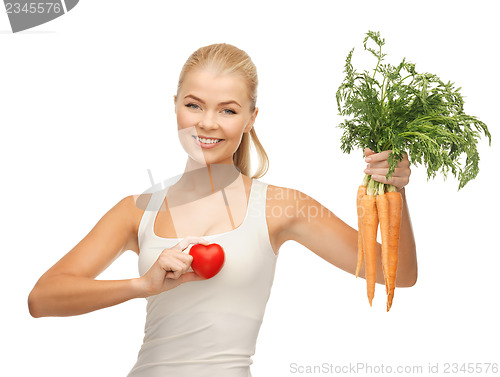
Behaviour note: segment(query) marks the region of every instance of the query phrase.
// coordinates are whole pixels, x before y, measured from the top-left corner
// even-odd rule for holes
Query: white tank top
[[[255,352],[256,342],[273,282],[277,257],[271,246],[266,219],[266,202],[267,184],[253,178],[246,215],[241,225],[231,231],[201,237],[208,241],[220,244],[225,252],[225,262],[221,271],[211,279],[188,282],[168,291],[147,298],[147,311],[143,343],[138,355],[137,361],[127,377],[251,377],[250,365],[254,362],[251,357]],[[163,249],[172,247],[183,238],[162,238],[153,233],[154,221],[168,191],[168,187],[153,193],[141,220],[138,231],[139,257],[138,265],[140,276],[144,275],[155,262]],[[183,251],[189,252],[190,247]]]

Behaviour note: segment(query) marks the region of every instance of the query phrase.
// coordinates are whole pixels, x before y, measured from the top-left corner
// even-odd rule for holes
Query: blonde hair
[[[178,83],[177,91],[177,95],[181,87],[187,74],[192,71],[206,69],[212,70],[220,74],[236,74],[241,76],[246,82],[250,101],[251,101],[250,112],[254,113],[256,106],[258,80],[256,67],[247,53],[230,44],[222,43],[220,44],[214,44],[202,47],[197,50],[188,58],[181,71]],[[250,131],[243,134],[241,142],[233,157],[233,161],[236,167],[244,174],[253,178],[260,178],[266,173],[269,167],[269,159],[256,134],[254,126]],[[251,149],[252,143],[254,147],[258,158],[256,171],[251,175]]]

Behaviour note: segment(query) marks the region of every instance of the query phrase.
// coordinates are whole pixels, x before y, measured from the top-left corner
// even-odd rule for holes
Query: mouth
[[[203,148],[212,148],[221,143],[225,139],[212,138],[192,135],[193,139],[195,139],[196,143]]]

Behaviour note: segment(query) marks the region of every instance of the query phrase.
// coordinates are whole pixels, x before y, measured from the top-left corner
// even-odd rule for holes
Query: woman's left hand
[[[364,174],[372,175],[372,179],[381,183],[393,185],[400,191],[409,183],[409,178],[411,173],[408,157],[406,153],[403,154],[403,160],[399,161],[397,166],[391,177],[387,181],[386,176],[389,170],[389,166],[387,158],[391,151],[389,150],[378,153],[374,153],[371,149],[365,147],[365,160],[368,164]]]

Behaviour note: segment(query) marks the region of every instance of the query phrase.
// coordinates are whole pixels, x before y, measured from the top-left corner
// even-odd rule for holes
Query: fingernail
[[[372,159],[370,157],[366,157],[365,160],[366,162],[370,162]]]

